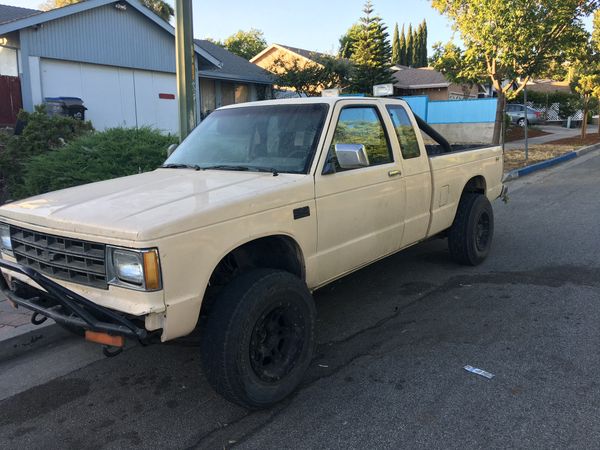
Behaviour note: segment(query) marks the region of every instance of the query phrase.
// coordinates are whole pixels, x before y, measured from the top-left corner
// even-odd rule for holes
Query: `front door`
[[[388,113],[375,105],[354,105],[341,102],[336,105],[332,123],[337,124],[329,130],[325,144],[329,151],[327,161],[322,165],[315,178],[316,203],[318,222],[318,238],[317,249],[319,285],[397,250],[401,245],[404,223],[405,190],[400,159],[394,152],[382,117]],[[366,167],[345,170],[339,166],[334,152],[335,144],[361,144],[365,146],[370,164]]]

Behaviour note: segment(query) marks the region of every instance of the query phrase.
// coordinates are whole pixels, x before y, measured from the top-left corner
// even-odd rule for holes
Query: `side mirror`
[[[335,153],[339,166],[344,169],[351,169],[365,167],[369,167],[369,159],[364,145],[360,144],[335,144]]]
[[[178,144],[172,144],[168,146],[167,151],[167,157],[171,156],[174,151],[175,151],[178,146]]]

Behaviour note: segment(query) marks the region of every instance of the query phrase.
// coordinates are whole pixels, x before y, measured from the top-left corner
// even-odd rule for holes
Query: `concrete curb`
[[[9,331],[3,331],[0,335],[0,361],[8,360],[21,355],[32,350],[57,342],[73,335],[52,321],[48,320],[43,325],[36,325],[30,324],[21,326]]]
[[[525,167],[513,170],[504,175],[502,181],[504,182],[513,180],[536,171],[541,170],[586,154],[595,150],[600,149],[600,144],[593,144],[567,153],[560,156]]]

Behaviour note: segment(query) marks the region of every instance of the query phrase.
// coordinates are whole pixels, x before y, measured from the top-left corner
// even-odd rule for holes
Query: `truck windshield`
[[[328,108],[327,104],[314,104],[294,105],[286,104],[243,107],[218,110],[209,115],[180,145],[172,155],[168,158],[163,167],[226,170],[272,171],[274,173],[308,173]]]

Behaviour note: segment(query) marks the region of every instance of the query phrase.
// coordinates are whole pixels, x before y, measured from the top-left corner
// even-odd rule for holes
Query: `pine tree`
[[[408,66],[407,65],[407,45],[405,33],[404,25],[403,23],[402,30],[400,36],[400,41],[399,45],[400,49],[400,53],[399,57],[400,61],[400,65]]]
[[[360,21],[362,29],[354,48],[353,54],[351,58],[356,67],[356,71],[354,79],[354,91],[365,93],[371,92],[373,85],[378,84],[386,83],[391,81],[391,75],[389,69],[391,57],[391,47],[388,38],[387,28],[380,17],[373,14],[373,6],[370,0],[367,0],[363,9],[364,14]]]
[[[400,43],[398,25],[396,22],[394,29],[392,44],[392,53],[391,60],[392,64],[399,64],[400,62]]]
[[[412,24],[409,24],[407,35],[407,42],[406,61],[406,65],[409,66],[413,66],[414,64],[414,39],[412,27]]]
[[[421,66],[423,67],[427,67],[428,65],[428,50],[427,39],[428,37],[427,24],[424,18],[422,25],[422,43]]]

